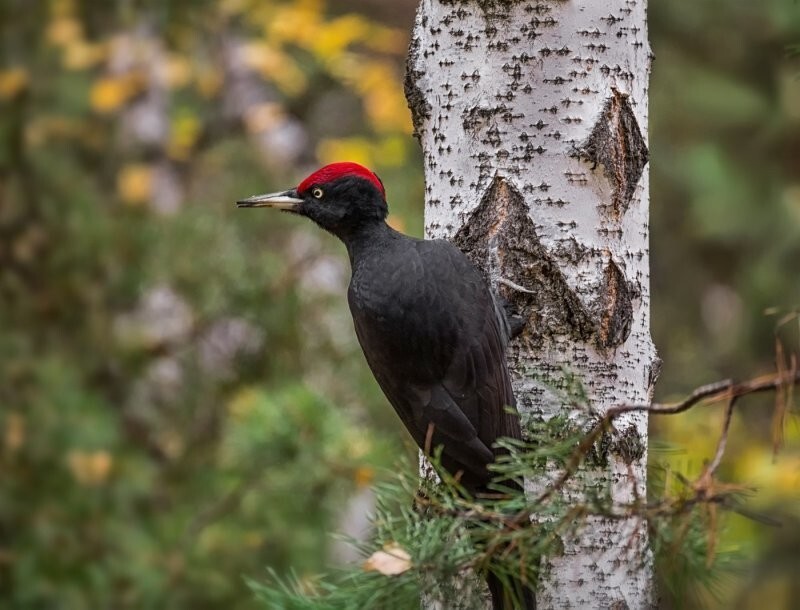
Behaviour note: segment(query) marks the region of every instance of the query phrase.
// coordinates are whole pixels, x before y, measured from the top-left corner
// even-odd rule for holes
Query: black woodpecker
[[[505,357],[509,326],[484,278],[463,253],[446,240],[421,240],[399,233],[385,223],[388,210],[384,186],[376,174],[355,162],[329,164],[310,175],[295,188],[282,192],[255,196],[236,202],[239,207],[269,207],[305,216],[340,239],[347,248],[352,270],[347,297],[358,340],[377,382],[418,446],[426,450],[442,446],[441,464],[473,494],[484,491],[491,478],[488,468],[499,451],[493,446],[500,437],[521,438],[519,417],[508,409],[516,406]],[[516,592],[523,604],[513,604],[496,577],[487,576],[495,610],[536,607],[529,589]]]

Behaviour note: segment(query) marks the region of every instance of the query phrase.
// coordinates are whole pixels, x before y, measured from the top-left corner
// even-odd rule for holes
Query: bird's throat
[[[377,253],[384,251],[390,242],[403,236],[393,229],[382,220],[377,220],[357,226],[346,234],[339,236],[347,248],[348,254],[352,265],[355,265],[358,260],[365,257],[372,257]]]

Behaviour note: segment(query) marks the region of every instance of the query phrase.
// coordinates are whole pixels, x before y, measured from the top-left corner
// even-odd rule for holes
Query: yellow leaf
[[[85,486],[99,486],[106,482],[113,466],[113,457],[106,451],[100,450],[91,452],[87,452],[79,450],[71,450],[67,456],[67,465],[72,475],[79,484]]]
[[[185,57],[173,53],[168,55],[165,61],[159,66],[161,79],[168,88],[173,89],[184,87],[190,82],[192,75],[192,67],[189,61]]]
[[[145,164],[130,164],[123,167],[120,171],[117,177],[117,191],[120,198],[123,202],[133,205],[139,204],[147,201],[150,197],[152,193],[153,183],[153,168]]]
[[[241,49],[241,60],[245,65],[258,72],[266,79],[271,81],[288,95],[297,95],[305,89],[307,82],[305,75],[290,56],[267,43],[258,41],[252,41],[243,45]]]
[[[83,27],[80,21],[72,17],[67,16],[56,19],[49,24],[45,35],[48,42],[57,46],[64,46],[74,42],[83,38]]]
[[[374,50],[382,53],[393,54],[404,54],[408,46],[408,41],[407,36],[403,30],[373,25],[369,36],[363,41],[365,45]]]
[[[271,102],[251,106],[246,110],[243,118],[246,129],[249,133],[258,133],[269,129],[276,125],[283,119],[284,115],[283,110],[279,104]]]
[[[354,482],[356,483],[357,487],[362,488],[367,486],[373,481],[375,472],[374,469],[368,466],[360,466],[355,470],[354,477]]]
[[[399,131],[405,133],[411,133],[412,129],[410,114],[399,80],[388,65],[381,63],[374,63],[365,69],[359,87],[364,98],[365,108],[369,119],[375,129],[380,132],[393,131]]]
[[[324,164],[346,160],[355,162],[369,167],[373,165],[373,161],[372,148],[370,142],[364,138],[353,137],[355,138],[327,139],[323,139],[319,144],[316,151],[318,159]]]
[[[775,481],[775,491],[782,492],[788,497],[796,497],[800,490],[800,457],[791,458],[787,456],[785,457],[781,456],[776,464]]]
[[[104,77],[94,83],[90,92],[90,103],[93,109],[102,113],[107,113],[115,111],[144,89],[145,83],[143,76],[135,72],[124,75]]]
[[[412,567],[411,556],[401,547],[395,543],[389,543],[383,547],[383,549],[374,553],[364,562],[363,567],[364,571],[377,571],[384,575],[391,576],[400,574],[408,570]]]
[[[14,98],[27,89],[29,82],[29,77],[27,72],[23,68],[18,67],[0,71],[0,100],[8,100]]]
[[[358,93],[363,99],[368,119],[375,130],[384,133],[393,131],[410,134],[412,130],[410,115],[400,81],[391,62],[380,60],[366,60],[354,53],[344,53],[331,59],[327,65],[333,75]]]
[[[179,160],[184,160],[188,159],[201,131],[201,123],[195,115],[188,113],[182,113],[171,125],[170,139],[168,145],[168,153],[170,157]]]
[[[369,38],[370,29],[368,22],[358,15],[347,15],[322,24],[319,28],[312,42],[313,51],[320,57],[324,59],[342,52],[353,43]]]
[[[6,419],[5,426],[4,443],[6,450],[10,453],[15,453],[24,445],[26,438],[25,420],[22,415],[15,413],[9,413]]]
[[[110,112],[117,109],[127,101],[128,97],[127,89],[121,79],[111,78],[104,78],[94,84],[90,92],[90,103],[93,108],[100,112]]]
[[[73,70],[84,70],[93,67],[104,59],[105,55],[105,50],[103,46],[99,44],[92,44],[82,40],[77,40],[65,46],[65,53],[63,57],[63,63],[66,68]]]
[[[321,27],[321,8],[318,3],[297,3],[282,7],[273,14],[265,24],[267,39],[274,44],[292,44],[307,48],[313,45],[314,39]]]
[[[379,144],[376,156],[381,159],[381,165],[392,167],[399,167],[405,164],[407,156],[407,138],[400,136],[390,136],[383,139]]]

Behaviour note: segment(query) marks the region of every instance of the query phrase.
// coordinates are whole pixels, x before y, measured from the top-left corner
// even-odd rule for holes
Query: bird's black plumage
[[[416,240],[399,233],[380,222],[347,241],[353,271],[348,296],[357,336],[369,365],[385,394],[418,445],[442,446],[442,465],[453,475],[461,473],[462,483],[473,492],[487,484],[490,478],[487,467],[494,459],[493,445],[499,437],[520,438],[519,419],[507,410],[514,407],[514,398],[504,356],[506,337],[499,310],[482,276],[462,253],[446,240]]]
[[[245,200],[239,204],[246,207],[265,205],[304,215],[341,239],[347,247],[352,269],[348,300],[358,340],[376,380],[418,446],[424,449],[442,448],[441,465],[473,493],[484,491],[491,478],[488,468],[500,450],[494,446],[499,437],[522,438],[504,352],[508,338],[508,325],[483,276],[457,248],[445,240],[420,240],[399,233],[386,224],[387,206],[381,181],[363,166],[346,163],[326,166],[302,182],[298,189]],[[488,578],[495,609],[507,608],[499,580],[490,574]],[[535,607],[532,593],[526,589],[521,592],[526,610]]]

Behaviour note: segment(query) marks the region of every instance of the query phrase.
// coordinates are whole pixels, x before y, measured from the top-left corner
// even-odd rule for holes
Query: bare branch
[[[737,399],[744,396],[769,391],[777,391],[788,386],[800,384],[800,372],[795,368],[790,375],[786,373],[779,373],[757,377],[737,384],[730,379],[702,386],[696,389],[683,401],[671,404],[631,405],[620,405],[609,409],[603,417],[584,437],[576,450],[570,458],[564,470],[557,480],[546,489],[536,500],[536,504],[540,504],[547,500],[552,494],[560,490],[575,473],[596,442],[611,426],[614,420],[625,413],[636,412],[645,412],[656,415],[665,415],[682,413],[704,401],[713,403],[725,399],[729,401],[728,413],[725,420],[724,437],[726,438],[733,407]],[[722,439],[715,458],[715,470],[724,452],[726,443]]]
[[[734,407],[738,397],[734,396],[729,400],[725,415],[722,432],[719,439],[715,455],[711,463],[705,468],[709,476],[712,476],[719,466],[725,451],[727,444],[728,435]]]

